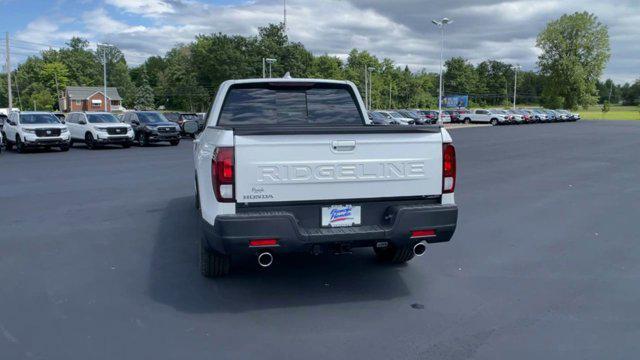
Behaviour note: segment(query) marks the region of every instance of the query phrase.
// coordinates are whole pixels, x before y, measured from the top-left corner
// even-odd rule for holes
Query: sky
[[[461,56],[476,64],[485,60],[496,60],[522,65],[524,70],[535,70],[539,51],[535,46],[535,38],[549,21],[559,18],[562,14],[583,11],[593,12],[609,28],[612,56],[602,78],[610,78],[619,83],[632,82],[640,76],[640,0],[618,0],[614,2],[597,0],[306,0],[287,0],[287,30],[290,40],[301,42],[316,55],[329,54],[344,58],[352,48],[367,50],[380,58],[390,58],[400,65],[407,65],[413,70],[439,71],[440,33],[430,20],[445,17],[454,20],[446,29],[445,58]],[[117,45],[124,53],[129,64],[138,65],[151,55],[162,55],[176,44],[192,42],[196,35],[218,32],[246,35],[256,35],[259,27],[283,21],[283,0],[55,0],[47,1],[25,0],[0,0],[0,30],[9,32],[12,45],[13,65],[47,47],[60,47],[73,36],[84,37],[93,43],[108,42]],[[4,58],[4,45],[0,53]]]

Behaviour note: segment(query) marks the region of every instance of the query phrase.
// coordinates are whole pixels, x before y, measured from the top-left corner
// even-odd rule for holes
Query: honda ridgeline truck
[[[371,247],[380,260],[391,263],[403,263],[425,252],[427,244],[450,241],[456,227],[458,210],[454,200],[456,177],[455,149],[447,131],[439,126],[375,126],[369,118],[357,89],[352,82],[314,79],[253,79],[225,81],[220,87],[207,119],[207,126],[194,142],[196,205],[200,210],[203,234],[200,246],[200,270],[205,277],[226,276],[235,255],[255,253],[259,266],[269,267],[277,256],[296,253],[343,253],[357,247]]]

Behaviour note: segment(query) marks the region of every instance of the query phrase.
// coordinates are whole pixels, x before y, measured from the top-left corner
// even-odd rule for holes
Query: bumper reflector
[[[411,238],[415,238],[432,237],[436,236],[435,231],[436,230],[430,229],[426,230],[416,230],[411,232]]]
[[[261,239],[259,240],[254,240],[250,241],[249,246],[252,247],[257,247],[272,246],[276,246],[277,244],[277,240],[275,239]]]

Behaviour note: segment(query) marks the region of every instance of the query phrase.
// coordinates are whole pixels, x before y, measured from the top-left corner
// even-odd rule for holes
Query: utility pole
[[[56,88],[56,94],[58,106],[58,110],[61,111],[62,111],[62,106],[61,108],[59,89],[59,85],[56,72],[54,72],[54,76]]]
[[[369,110],[371,109],[372,105],[372,74],[375,69],[374,67],[369,67],[367,68],[368,74],[368,83],[369,87],[368,94],[369,95],[368,106]]]
[[[37,100],[33,99],[33,107],[34,111],[37,111],[36,101]]]
[[[521,67],[521,66],[516,64],[516,65],[513,66],[515,74],[514,85],[514,90],[513,105],[513,109],[516,109],[516,105],[517,87],[517,77],[518,71]]]
[[[364,66],[364,81],[365,99],[365,106],[368,110],[369,97],[368,99],[368,84],[367,71],[367,67],[365,63]]]
[[[107,73],[106,69],[107,65],[106,64],[106,49],[107,48],[103,47],[103,75],[103,82],[104,90],[103,94],[104,100],[104,111],[107,112]]]
[[[432,20],[432,23],[436,26],[440,28],[441,32],[441,43],[440,64],[439,87],[439,94],[438,105],[439,109],[438,120],[438,124],[442,124],[442,107],[443,85],[443,58],[444,48],[445,34],[444,29],[446,25],[454,22],[446,17],[439,20]]]
[[[7,31],[5,34],[6,46],[5,51],[6,49],[6,71],[7,75],[8,95],[8,101],[9,113],[13,107],[12,89],[11,74],[10,48],[9,34]]]
[[[266,61],[265,63],[266,59],[264,58],[262,58],[262,77],[265,78],[266,78]]]
[[[286,4],[286,0],[283,0],[283,20],[284,30],[285,34],[287,30],[287,13]]]
[[[392,87],[392,83],[390,80],[389,87],[389,109],[393,108],[392,107],[391,95]]]

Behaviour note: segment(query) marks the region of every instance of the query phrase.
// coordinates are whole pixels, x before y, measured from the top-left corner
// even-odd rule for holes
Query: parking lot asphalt
[[[350,255],[277,258],[273,267],[265,271],[248,262],[227,278],[212,281],[201,277],[198,270],[198,219],[193,204],[193,169],[190,140],[174,146],[89,151],[79,147],[67,153],[0,153],[0,359],[322,359],[579,359],[634,358],[640,350],[640,235],[640,122],[590,122],[477,128],[451,131],[457,147],[459,176],[455,199],[460,207],[459,227],[451,242],[429,246],[427,254],[403,266],[384,266],[376,263],[370,249],[360,249]]]

